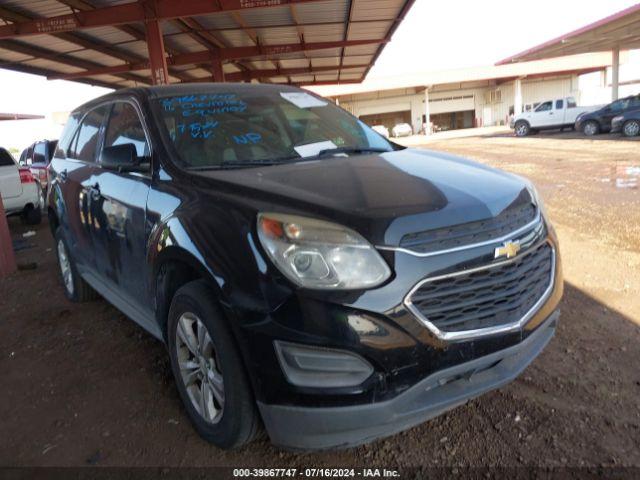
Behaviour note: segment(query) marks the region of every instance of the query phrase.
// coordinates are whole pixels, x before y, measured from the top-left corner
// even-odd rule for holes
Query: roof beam
[[[385,43],[387,40],[358,40],[356,41],[321,42],[298,44],[264,45],[252,47],[236,47],[220,49],[220,60],[227,60],[256,57],[298,52],[309,50],[318,50],[350,46]],[[65,79],[84,78],[97,75],[114,74],[149,69],[149,62],[142,62],[137,64],[128,64],[91,69],[81,72],[57,76],[50,79]],[[167,63],[171,65],[186,65],[211,62],[211,51],[207,50],[197,52],[175,55],[168,58]]]
[[[340,69],[336,66],[321,66],[317,67],[284,68],[270,69],[258,69],[245,72],[240,72],[230,73],[225,75],[225,80],[229,82],[243,81],[249,81],[253,79],[271,78],[281,76],[289,76],[303,74],[313,74],[334,71],[336,72]],[[353,69],[366,68],[369,64],[362,64],[360,65],[354,65],[344,66],[343,69]],[[199,80],[200,81],[212,81],[210,78]]]
[[[84,48],[96,48],[97,45],[101,45],[83,36],[79,36],[75,34],[67,33],[54,34],[56,37]],[[0,18],[14,22],[29,21],[33,21],[32,17],[19,13],[5,7],[0,7]],[[60,61],[64,63],[61,58],[70,59],[65,62],[69,65],[74,65],[68,62],[78,59],[46,49],[40,50],[48,55],[56,55],[55,61]],[[122,59],[129,58],[128,62],[139,57],[127,55],[126,57],[113,55],[108,50],[114,50],[105,44],[105,48],[97,51]],[[142,77],[134,75],[121,75],[122,78],[146,84],[150,82]],[[24,46],[29,46],[19,42],[13,42],[18,44],[16,48],[22,48],[24,51]],[[85,62],[91,64],[95,67],[100,67],[100,64],[93,62]],[[39,50],[35,47],[34,52]],[[81,68],[88,68],[86,67],[78,67]]]
[[[13,38],[22,36],[48,34],[67,32],[96,27],[121,25],[149,20],[165,20],[224,12],[229,12],[253,9],[263,9],[285,5],[323,1],[318,0],[218,0],[214,3],[210,0],[156,0],[154,18],[147,18],[148,13],[143,4],[139,2],[130,3],[84,11],[78,11],[72,14],[63,15],[34,20],[16,22],[9,25],[0,26],[0,38]]]

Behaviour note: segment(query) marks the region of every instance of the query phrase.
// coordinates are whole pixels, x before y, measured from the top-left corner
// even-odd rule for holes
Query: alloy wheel
[[[636,121],[628,121],[624,126],[624,134],[629,137],[636,136],[640,134],[640,122]]]
[[[595,135],[597,133],[597,129],[596,125],[592,122],[588,122],[584,127],[584,133],[589,136]]]
[[[57,246],[58,257],[59,261],[59,265],[62,277],[65,287],[70,295],[73,295],[74,292],[73,275],[69,258],[63,241],[59,239]]]
[[[223,377],[219,362],[211,336],[202,320],[193,313],[187,312],[182,314],[177,323],[176,340],[176,354],[183,383],[193,407],[206,422],[216,424],[221,420],[224,409],[225,397]]]

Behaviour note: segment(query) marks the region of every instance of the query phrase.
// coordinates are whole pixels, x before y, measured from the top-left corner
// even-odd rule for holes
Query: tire
[[[634,120],[629,120],[623,125],[622,130],[623,135],[627,137],[632,137],[640,135],[640,121],[633,119]]]
[[[599,123],[593,120],[590,120],[584,123],[582,130],[583,134],[587,136],[592,136],[596,135],[600,133],[600,127]]]
[[[42,215],[41,211],[39,207],[28,207],[23,211],[22,218],[23,222],[29,225],[37,225],[41,223],[42,219]]]
[[[84,281],[78,272],[75,263],[70,255],[67,243],[63,236],[61,226],[55,231],[55,249],[58,261],[58,268],[65,295],[68,300],[77,303],[87,302],[98,298],[98,295],[89,284]],[[67,273],[71,276],[67,278]]]
[[[530,134],[531,130],[529,123],[525,121],[519,121],[515,123],[514,129],[516,136],[521,137],[522,137],[526,136]]]
[[[236,448],[249,443],[258,432],[260,419],[246,373],[232,334],[223,315],[213,297],[211,290],[204,281],[198,280],[186,284],[177,291],[172,300],[167,325],[167,337],[171,366],[179,393],[191,422],[201,437],[222,449]],[[188,368],[180,369],[180,364],[184,366],[188,364]],[[205,398],[206,406],[199,399]]]

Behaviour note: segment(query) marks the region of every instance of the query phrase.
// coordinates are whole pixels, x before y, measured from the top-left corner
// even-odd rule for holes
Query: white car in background
[[[386,138],[389,138],[389,130],[383,125],[375,125],[371,127],[371,128],[378,133]]]
[[[392,129],[392,133],[393,137],[395,137],[408,136],[413,135],[413,130],[411,126],[407,123],[400,123],[395,125]]]
[[[41,221],[41,208],[43,204],[43,196],[41,187],[28,168],[20,168],[10,153],[3,148],[0,148],[0,193],[5,211],[7,215],[20,214],[23,220],[29,224],[39,224]]]

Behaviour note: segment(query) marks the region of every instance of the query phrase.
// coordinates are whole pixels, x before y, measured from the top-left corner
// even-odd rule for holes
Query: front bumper
[[[508,383],[521,373],[539,354],[554,335],[560,311],[556,309],[523,341],[513,346],[431,374],[402,393],[387,401],[358,405],[335,407],[306,407],[258,403],[264,423],[272,442],[279,446],[292,449],[321,449],[354,446],[396,433],[421,423],[486,392]]]

